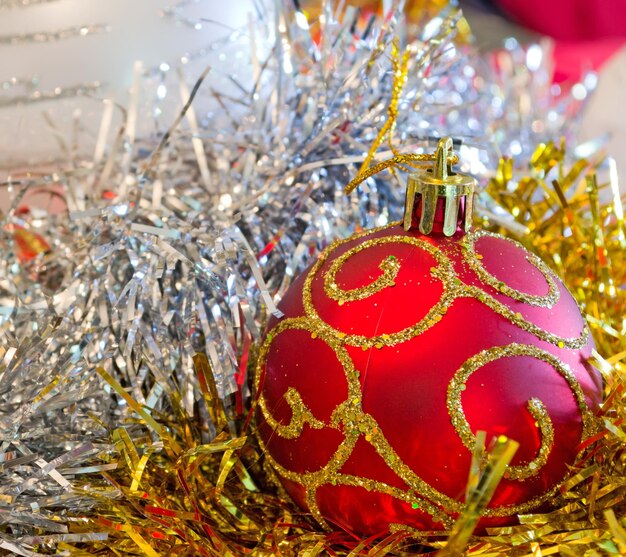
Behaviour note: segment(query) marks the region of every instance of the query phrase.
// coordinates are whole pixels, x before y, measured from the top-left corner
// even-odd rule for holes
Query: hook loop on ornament
[[[453,141],[449,136],[439,140],[435,154],[400,154],[379,163],[361,172],[345,187],[344,192],[348,194],[370,177],[386,169],[403,165],[415,166],[432,162],[432,167],[409,176],[407,185],[403,226],[406,231],[417,227],[422,234],[441,233],[447,236],[452,236],[460,229],[465,232],[469,231],[472,222],[473,196],[476,180],[470,175],[454,172],[452,166],[458,162],[460,158],[453,152]]]
[[[439,140],[435,155],[433,168],[409,176],[407,186],[403,226],[406,231],[418,227],[421,234],[442,233],[446,236],[453,236],[460,228],[465,232],[469,231],[472,221],[473,195],[476,181],[472,176],[452,171],[452,161],[457,162],[459,157],[452,157],[453,142],[449,136]]]

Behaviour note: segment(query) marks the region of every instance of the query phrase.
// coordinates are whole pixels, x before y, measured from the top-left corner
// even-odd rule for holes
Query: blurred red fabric
[[[626,37],[626,0],[497,0],[497,4],[507,13],[524,26],[560,40],[573,41],[619,37]]]
[[[513,20],[528,28],[555,39],[555,70],[554,81],[559,82],[575,81],[588,70],[597,70],[614,54],[626,44],[626,0],[496,0],[497,5]]]

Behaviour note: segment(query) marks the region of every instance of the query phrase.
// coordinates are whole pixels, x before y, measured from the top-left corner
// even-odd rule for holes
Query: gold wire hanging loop
[[[412,51],[409,46],[401,55],[397,41],[393,41],[391,48],[391,62],[393,70],[393,82],[390,102],[387,111],[387,120],[378,133],[369,150],[356,176],[344,189],[345,194],[349,194],[368,178],[388,168],[393,174],[395,168],[407,165],[416,168],[425,164],[435,162],[436,154],[400,154],[393,144],[393,136],[398,115],[398,106],[401,94],[407,79],[409,62]],[[384,142],[386,137],[394,157],[369,167],[380,145]],[[452,165],[458,162],[458,156],[454,155],[448,156],[448,164]]]
[[[345,194],[349,194],[363,182],[372,176],[379,173],[385,169],[398,167],[401,165],[407,165],[415,167],[424,166],[428,163],[432,163],[436,162],[436,154],[400,154],[381,162],[359,173],[344,189]],[[453,165],[459,162],[459,158],[455,153],[447,158],[448,165]]]

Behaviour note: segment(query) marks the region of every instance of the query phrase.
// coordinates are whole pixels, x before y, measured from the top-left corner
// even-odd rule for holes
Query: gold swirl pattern
[[[389,256],[384,259],[378,267],[384,272],[372,283],[364,287],[356,288],[349,290],[342,290],[336,282],[336,275],[347,259],[360,252],[370,248],[366,245],[362,244],[349,250],[334,261],[330,267],[324,278],[324,289],[326,294],[332,299],[342,305],[346,302],[360,300],[368,297],[388,287],[395,286],[395,280],[400,269],[400,264],[398,260],[395,256]]]
[[[393,346],[420,335],[441,320],[456,298],[473,297],[518,327],[545,341],[560,347],[575,349],[582,348],[587,343],[588,331],[586,323],[578,337],[571,338],[561,337],[549,332],[526,320],[523,316],[478,287],[463,283],[455,272],[452,262],[439,248],[418,237],[399,235],[376,237],[365,241],[356,248],[349,250],[338,259],[342,262],[333,268],[333,275],[325,283],[325,294],[335,282],[335,276],[343,263],[356,253],[375,246],[395,243],[412,245],[421,249],[429,254],[435,259],[437,266],[431,269],[431,275],[442,282],[443,292],[440,299],[419,322],[400,331],[382,333],[371,337],[343,332],[326,323],[319,315],[313,302],[312,287],[313,281],[323,266],[335,250],[343,244],[398,224],[394,224],[371,230],[331,244],[320,256],[305,279],[303,290],[303,302],[306,315],[315,322],[315,327],[343,340],[344,344],[368,349],[374,347]],[[487,277],[488,284],[497,281],[500,291],[506,294],[512,293],[514,299],[538,306],[550,308],[559,300],[559,291],[550,275],[548,268],[537,258],[525,250],[520,244],[515,244],[527,253],[528,261],[532,264],[545,276],[550,277],[549,283],[550,293],[545,297],[538,297],[501,286],[499,281],[490,275],[480,266],[482,274]],[[355,291],[341,291],[338,287],[334,289],[332,298],[342,304],[367,298],[381,291],[380,278],[374,282]],[[472,252],[476,240],[487,233],[474,232],[467,235],[465,240],[466,252]],[[471,258],[466,256],[468,264]]]
[[[454,264],[445,251],[423,239],[408,235],[369,236],[400,223],[393,223],[333,243],[322,253],[305,278],[302,295],[305,315],[283,319],[268,334],[260,350],[255,381],[259,407],[265,421],[279,437],[292,440],[298,438],[305,424],[315,429],[330,428],[340,431],[344,437],[327,464],[317,471],[298,473],[281,466],[266,450],[265,444],[259,439],[262,448],[279,475],[305,487],[308,509],[322,525],[326,526],[316,499],[317,490],[322,484],[355,486],[382,493],[408,503],[426,513],[446,528],[451,526],[452,516],[462,509],[463,503],[435,489],[404,462],[389,443],[373,416],[363,411],[359,375],[346,347],[383,348],[410,340],[438,323],[456,298],[471,297],[481,302],[505,319],[542,340],[562,348],[581,348],[589,341],[586,324],[577,338],[564,338],[542,329],[478,287],[464,283],[455,271]],[[347,333],[334,328],[320,317],[313,302],[312,283],[338,247],[361,238],[365,239],[332,261],[323,275],[324,293],[341,305],[371,297],[395,284],[400,268],[397,258],[387,257],[379,266],[383,273],[366,286],[344,291],[337,283],[337,273],[351,257],[374,246],[401,244],[417,247],[434,258],[436,265],[430,269],[430,275],[441,282],[442,296],[420,321],[400,331],[383,333],[371,337]],[[291,422],[284,426],[272,416],[259,383],[266,366],[269,350],[275,338],[286,330],[306,331],[326,344],[333,350],[344,372],[348,387],[348,397],[332,411],[330,423],[325,423],[315,417],[295,389],[289,388],[284,396],[292,411]],[[448,387],[446,403],[451,422],[464,445],[471,451],[475,437],[463,412],[462,393],[471,374],[483,366],[500,358],[519,356],[529,356],[549,364],[568,384],[582,417],[582,440],[594,433],[595,422],[576,377],[569,367],[555,356],[534,346],[514,343],[485,350],[469,358],[452,377]],[[536,256],[526,252],[528,262],[540,271],[548,284],[548,294],[544,296],[529,295],[504,285],[484,269],[475,255],[475,244],[479,238],[492,235],[482,232],[475,232],[465,236],[461,244],[464,259],[479,278],[510,298],[549,309],[559,300],[560,292],[551,272]],[[370,479],[346,475],[341,470],[361,438],[372,446],[388,466],[409,488],[404,490]],[[554,443],[554,429],[546,408],[540,400],[531,397],[526,407],[539,427],[541,442],[536,456],[524,465],[510,466],[506,476],[510,480],[524,480],[536,475],[547,461]],[[529,511],[551,498],[559,489],[558,483],[547,492],[523,503],[486,509],[484,515],[488,517],[503,517]]]
[[[553,425],[547,410],[543,402],[536,398],[532,398],[528,401],[527,408],[539,428],[541,441],[537,456],[526,465],[510,465],[507,472],[506,477],[510,479],[522,480],[536,475],[539,469],[543,467],[547,462],[551,450],[554,444],[554,430]]]
[[[436,506],[415,493],[432,494],[432,499],[442,498],[458,511],[461,507],[460,503],[434,490],[424,481],[416,476],[400,459],[384,440],[385,445],[381,446],[376,441],[384,438],[375,420],[361,409],[362,395],[358,374],[350,357],[340,341],[335,338],[326,336],[323,332],[316,335],[333,349],[344,371],[348,386],[348,398],[334,410],[329,427],[342,431],[346,437],[327,464],[319,470],[302,474],[294,472],[285,468],[268,455],[273,466],[278,473],[285,478],[299,483],[305,487],[307,495],[307,504],[314,517],[324,526],[325,522],[317,506],[316,493],[319,487],[326,484],[339,485],[358,485],[366,489],[379,491],[416,505],[439,521],[446,525],[450,525],[450,518]],[[382,457],[388,462],[400,464],[405,473],[400,475],[410,477],[417,488],[414,493],[404,492],[380,482],[359,478],[360,483],[354,483],[348,476],[338,473],[350,456],[358,440],[361,436],[373,444],[379,453],[385,454],[385,448],[389,447],[390,454]],[[271,343],[279,334],[289,329],[304,330],[313,334],[314,330],[306,318],[292,318],[281,321],[269,334],[259,353],[259,369],[264,366]],[[268,425],[280,436],[290,439],[297,425],[287,431],[287,435],[281,435],[281,428],[288,428],[299,421],[292,419],[290,426],[282,426],[270,413],[262,392],[258,392],[261,373],[257,373],[255,378],[259,406]],[[303,403],[299,396],[291,401],[302,406],[294,411],[293,416],[312,416],[312,412]],[[259,438],[261,449],[267,453],[265,445]],[[271,427],[278,423],[279,427]]]
[[[506,240],[515,245],[521,250],[526,252],[526,260],[539,270],[548,285],[550,291],[545,295],[532,295],[517,290],[507,285],[488,272],[481,263],[482,257],[476,253],[476,244],[479,239],[487,237],[502,239],[498,235],[485,231],[479,230],[465,236],[461,242],[466,262],[483,282],[511,298],[531,305],[543,307],[552,307],[558,302],[560,295],[559,290],[550,270],[542,260],[534,254],[526,251],[520,243],[511,239]]]
[[[376,246],[395,243],[412,245],[421,249],[432,256],[437,261],[437,267],[431,268],[431,275],[441,280],[444,290],[442,297],[419,322],[401,331],[393,333],[385,333],[371,337],[344,333],[327,324],[318,314],[312,299],[312,283],[320,269],[334,250],[348,240],[333,243],[329,248],[322,253],[312,268],[305,280],[303,290],[303,299],[306,315],[315,322],[315,327],[334,337],[341,338],[344,344],[364,348],[391,346],[418,336],[441,319],[454,299],[454,295],[449,291],[453,282],[454,270],[451,262],[438,248],[419,238],[398,235],[382,237],[364,241],[360,246],[360,251]],[[370,297],[381,290],[376,282],[359,289],[359,299]],[[344,303],[353,301],[347,297],[342,297],[341,291],[337,290],[334,299]],[[345,255],[357,253],[349,250]]]
[[[314,429],[321,429],[325,427],[324,423],[313,416],[312,412],[305,405],[298,391],[291,386],[285,394],[285,398],[292,412],[292,417],[290,423],[286,425],[282,424],[276,420],[269,411],[264,396],[259,401],[259,403],[267,422],[270,426],[278,435],[287,439],[293,439],[298,438],[301,434],[305,423],[307,423]]]
[[[447,408],[456,431],[466,447],[471,451],[474,445],[475,437],[464,414],[461,397],[468,379],[476,371],[487,364],[501,358],[520,356],[528,356],[546,362],[556,370],[567,382],[582,414],[583,429],[582,440],[587,439],[592,434],[594,423],[593,414],[588,410],[582,390],[570,368],[553,355],[534,346],[514,343],[506,346],[497,346],[479,353],[467,360],[463,365],[454,375],[448,387],[447,400]],[[534,476],[540,468],[546,464],[554,439],[554,433],[552,423],[542,402],[537,399],[531,399],[528,404],[529,411],[537,421],[542,435],[541,447],[536,457],[527,466],[509,466],[508,477],[512,479],[523,479]]]

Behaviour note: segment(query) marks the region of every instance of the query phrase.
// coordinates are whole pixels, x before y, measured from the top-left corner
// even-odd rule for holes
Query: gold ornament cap
[[[472,221],[473,197],[476,181],[471,175],[453,172],[452,167],[448,162],[453,150],[453,141],[449,136],[439,140],[435,156],[433,167],[421,172],[410,175],[408,179],[403,225],[406,232],[417,225],[422,234],[428,235],[434,232],[440,232],[449,237],[454,235],[460,227],[465,233],[470,229]]]

